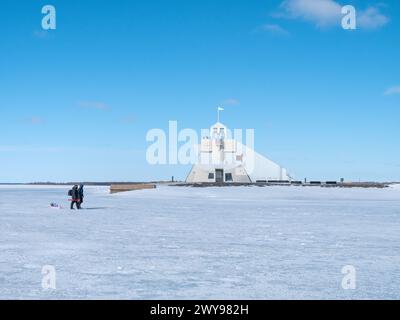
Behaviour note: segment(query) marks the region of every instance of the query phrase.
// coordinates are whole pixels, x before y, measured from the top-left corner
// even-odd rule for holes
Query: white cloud
[[[400,85],[398,86],[394,86],[387,89],[384,94],[387,95],[389,95],[400,94]]]
[[[36,38],[42,39],[46,39],[51,38],[50,32],[45,30],[36,30],[33,32],[33,36]]]
[[[32,117],[28,119],[29,123],[33,125],[40,125],[44,123],[44,120],[40,117],[36,116],[32,116]]]
[[[121,120],[122,123],[127,124],[132,124],[136,122],[136,118],[132,115],[128,115],[124,117]]]
[[[341,10],[342,6],[335,1],[331,0],[284,0],[281,5],[281,9],[283,10],[287,17],[294,18],[298,18],[315,23],[317,26],[321,27],[328,26],[340,23],[341,19]]]
[[[240,103],[240,101],[236,99],[232,98],[228,98],[230,99],[226,99],[223,103],[223,105],[239,105]]]
[[[373,7],[370,7],[360,13],[357,18],[357,23],[361,28],[370,29],[375,29],[381,27],[385,25],[389,22],[389,18],[381,13],[377,8]]]
[[[341,26],[341,21],[343,16],[341,12],[342,8],[345,4],[341,4],[334,0],[284,0],[280,6],[281,12],[276,17],[284,17],[294,19],[299,19],[313,23],[318,27]],[[357,13],[357,24],[358,28],[367,29],[376,29],[385,25],[389,22],[389,18],[380,11],[379,7],[383,7],[378,5],[376,6],[371,6],[364,10],[362,10],[356,7]]]
[[[274,35],[286,36],[289,35],[289,32],[278,24],[266,24],[261,26],[256,30],[264,31]]]

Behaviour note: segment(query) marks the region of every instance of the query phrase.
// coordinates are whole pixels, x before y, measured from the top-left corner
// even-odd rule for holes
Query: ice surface
[[[286,187],[262,187],[194,188],[161,186],[154,190],[146,190],[110,195],[105,187],[86,187],[85,210],[69,211],[67,197],[68,187],[49,187],[1,186],[0,192],[0,299],[59,299],[271,299],[400,299],[400,188],[374,189],[357,189]],[[357,271],[357,290],[344,290],[341,286],[343,275],[340,270],[346,265],[353,265]],[[43,265],[54,265],[57,273],[57,290],[41,289]],[[61,210],[49,208],[52,201],[65,207]]]

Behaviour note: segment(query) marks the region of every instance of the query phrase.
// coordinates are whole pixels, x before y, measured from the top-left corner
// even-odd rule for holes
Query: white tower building
[[[209,136],[203,137],[199,147],[198,162],[193,166],[186,179],[186,183],[247,183],[275,181],[288,181],[292,180],[285,169],[238,141],[230,137],[227,127],[218,121],[210,129]]]

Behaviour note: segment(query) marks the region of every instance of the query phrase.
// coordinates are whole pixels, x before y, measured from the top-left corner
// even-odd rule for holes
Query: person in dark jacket
[[[79,187],[78,191],[79,199],[80,200],[79,203],[79,209],[80,209],[83,202],[84,194],[84,186],[82,183]]]
[[[73,189],[72,187],[72,191],[71,198],[72,196],[71,203],[71,210],[73,210],[74,204],[76,205],[77,209],[80,209],[80,200],[79,196],[78,185],[74,185]]]

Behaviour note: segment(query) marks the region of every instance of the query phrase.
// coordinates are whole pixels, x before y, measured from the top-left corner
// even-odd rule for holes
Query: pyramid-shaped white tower
[[[210,128],[209,136],[203,137],[198,149],[198,162],[192,168],[186,179],[186,183],[249,183],[275,181],[290,181],[291,177],[287,173],[285,169],[238,141],[228,137],[228,128],[219,121]]]

